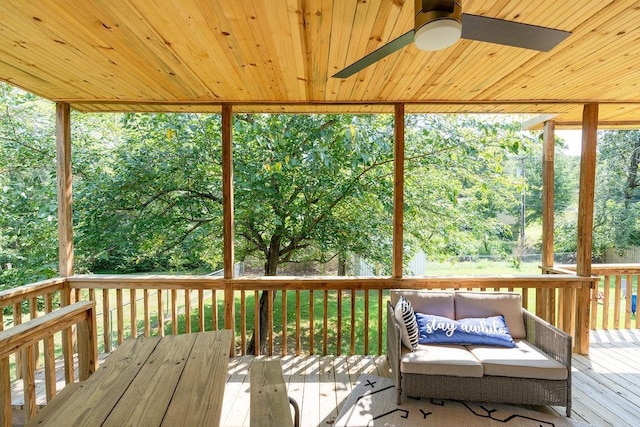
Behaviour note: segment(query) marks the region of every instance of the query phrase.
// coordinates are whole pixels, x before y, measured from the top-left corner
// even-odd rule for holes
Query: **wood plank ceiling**
[[[412,29],[414,0],[86,0],[71,2],[56,0],[2,0],[0,8],[0,79],[52,100],[68,102],[79,111],[220,111],[222,103],[233,103],[235,111],[393,112],[392,103],[406,102],[406,112],[462,112],[556,114],[560,127],[579,124],[583,103],[600,102],[600,121],[603,126],[640,126],[640,0],[608,0],[463,0],[464,12],[572,31],[572,35],[550,52],[540,52],[462,39],[453,46],[439,52],[424,52],[411,45],[347,79],[333,79],[331,75],[390,40]]]

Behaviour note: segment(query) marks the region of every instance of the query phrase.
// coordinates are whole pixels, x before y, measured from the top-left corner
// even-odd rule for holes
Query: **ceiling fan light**
[[[431,21],[425,24],[416,31],[414,43],[420,49],[426,51],[434,51],[443,49],[452,45],[461,38],[462,27],[461,22],[457,20],[448,18]]]

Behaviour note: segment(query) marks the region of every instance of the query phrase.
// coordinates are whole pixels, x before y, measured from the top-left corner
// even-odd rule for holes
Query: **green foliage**
[[[302,116],[284,115],[236,116],[234,157],[236,233],[244,238],[238,242],[237,255],[240,260],[253,253],[261,253],[265,261],[265,274],[273,275],[280,263],[313,259],[324,262],[338,255],[353,252],[376,261],[389,260],[391,240],[392,177],[391,118],[387,116],[309,115]]]
[[[638,167],[640,163],[640,131],[605,131],[600,133],[598,144],[598,157],[596,181],[596,198],[594,220],[594,251],[598,254],[610,247],[621,249],[640,244],[640,178],[638,174]]]
[[[53,113],[52,104],[3,83],[0,87],[0,267],[0,289],[7,288],[52,277],[57,274],[57,218],[55,150]],[[7,264],[11,265],[13,269],[7,269]]]
[[[218,268],[221,264],[221,208],[220,123],[219,116],[160,114],[128,114],[120,117],[118,138],[114,138],[96,147],[95,141],[82,152],[87,157],[80,161],[79,174],[86,177],[78,185],[75,210],[78,221],[77,253],[84,257],[88,269],[100,271],[132,272],[171,269]]]
[[[237,260],[259,257],[264,260],[266,274],[275,274],[282,263],[344,259],[356,253],[389,274],[392,238],[393,198],[393,121],[391,115],[319,115],[235,114],[233,127],[235,250]],[[221,120],[219,115],[172,114],[73,114],[74,229],[77,271],[120,272],[215,270],[222,266]],[[523,184],[515,179],[508,166],[530,143],[515,126],[481,117],[408,115],[406,132],[405,247],[407,254],[420,249],[435,257],[451,254],[507,252],[511,230],[498,220],[498,215],[513,208]],[[3,283],[20,284],[56,275],[57,253],[54,120],[52,104],[3,85],[3,112],[1,126],[2,150],[0,260],[21,267],[2,271]]]
[[[498,242],[511,238],[511,232],[507,225],[499,219],[499,215],[510,211],[517,205],[522,183],[516,180],[514,174],[505,173],[505,168],[510,158],[521,153],[530,141],[513,125],[475,116],[408,116],[406,136],[405,191],[405,239],[408,247],[415,249],[419,248],[432,258],[441,258],[454,255],[511,251]]]

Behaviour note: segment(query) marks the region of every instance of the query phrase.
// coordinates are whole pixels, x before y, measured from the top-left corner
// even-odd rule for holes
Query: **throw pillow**
[[[447,344],[470,345],[481,345],[511,347],[516,347],[507,327],[504,317],[502,315],[485,318],[469,318],[454,320],[443,317],[419,313],[415,313],[419,330],[419,344]]]
[[[400,325],[402,342],[405,346],[413,351],[417,350],[418,342],[418,327],[415,314],[411,302],[402,296],[399,299],[394,311],[394,316]]]

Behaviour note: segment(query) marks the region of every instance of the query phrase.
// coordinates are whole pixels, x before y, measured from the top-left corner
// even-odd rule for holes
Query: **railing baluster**
[[[213,330],[216,331],[219,329],[218,324],[218,319],[217,298],[217,294],[215,289],[211,291],[212,295],[211,299],[212,301],[212,322]]]
[[[149,289],[145,288],[143,291],[143,298],[144,320],[144,334],[146,337],[150,337],[150,319],[149,296]]]
[[[171,323],[172,335],[178,335],[178,318],[177,311],[178,313],[177,306],[177,298],[178,293],[176,289],[171,289]]]
[[[286,356],[288,352],[287,345],[287,293],[286,289],[281,291],[282,299],[282,350],[281,355]]]
[[[37,316],[37,297],[32,297],[29,302],[30,314],[30,319],[35,319]],[[33,347],[34,357],[34,365],[35,369],[40,369],[39,352],[39,343],[35,343]]]
[[[336,350],[335,354],[339,356],[341,355],[342,335],[342,290],[337,290],[337,333],[336,346]]]
[[[13,325],[16,326],[22,323],[22,303],[15,303],[13,306]],[[15,366],[16,378],[22,378],[22,355],[20,351],[15,354]]]
[[[35,416],[36,412],[35,376],[36,365],[35,360],[35,354],[34,349],[37,344],[27,346],[22,349],[23,369],[22,375],[23,379],[23,393],[25,417],[26,421],[28,421]]]
[[[162,289],[157,289],[157,315],[158,331],[157,335],[163,338],[165,334],[164,331],[164,297]]]
[[[137,322],[137,302],[136,289],[132,288],[130,291],[130,316],[131,334],[131,338],[137,338],[138,333]]]
[[[351,305],[350,340],[350,355],[355,355],[355,344],[356,338],[355,334],[356,326],[355,328],[356,314],[356,291],[352,287],[351,292],[351,302],[350,300]]]
[[[273,329],[274,327],[274,317],[273,313],[274,307],[274,291],[270,289],[267,293],[267,326],[268,350],[267,354],[271,356],[273,355],[274,345],[273,341],[274,339]]]
[[[118,329],[117,334],[118,345],[122,344],[124,340],[124,317],[123,296],[123,292],[121,288],[116,289],[117,307],[116,306],[117,312],[117,325]]]
[[[322,348],[322,355],[327,355],[327,345],[328,323],[328,291],[324,289],[323,294],[323,329],[322,333],[323,337]]]
[[[620,317],[621,287],[621,275],[617,274],[615,276],[614,306],[614,313],[613,328],[617,330],[620,326]]]
[[[364,293],[364,355],[369,355],[369,290],[365,288]]]
[[[109,354],[112,350],[111,339],[111,327],[110,323],[111,317],[110,308],[109,293],[109,289],[104,288],[106,289],[102,289],[102,300],[103,326],[103,331],[104,351]]]
[[[254,291],[254,355],[257,356],[261,354],[260,338],[260,302],[259,291]]]
[[[296,311],[295,318],[296,316],[295,325],[296,330],[295,355],[298,356],[301,354],[301,312],[300,295],[300,291],[296,289],[295,293],[296,297],[295,305]]]
[[[191,318],[191,300],[190,289],[185,289],[184,293],[185,303],[185,333],[191,333],[192,331]]]
[[[638,303],[639,305],[640,303],[640,276],[638,275],[634,275],[636,284],[635,290],[636,300],[636,310],[637,310]],[[640,316],[638,315],[638,311],[635,312],[635,318],[636,316],[635,323],[635,327],[636,329],[640,329]]]
[[[382,354],[383,344],[383,338],[382,340],[383,334],[383,293],[382,289],[378,289],[378,331],[377,335],[378,341],[378,347],[377,354],[380,355]]]
[[[591,290],[591,312],[590,329],[595,330],[597,329],[598,325],[597,326],[598,303],[598,296],[599,292],[597,286],[596,288]]]
[[[204,325],[204,294],[204,290],[202,289],[198,289],[198,311],[199,331],[201,332],[205,330]]]
[[[609,314],[610,298],[609,300],[610,292],[610,276],[605,274],[604,279],[604,289],[603,308],[602,325],[602,329],[607,330],[609,329]]]
[[[240,324],[241,332],[240,330],[241,338],[241,355],[246,355],[246,336],[247,332],[246,317],[246,299],[245,292],[243,289],[240,293]]]
[[[314,354],[314,291],[310,289],[309,294],[309,354],[312,355]]]
[[[44,346],[45,380],[46,396],[47,402],[50,402],[57,393],[56,386],[55,357],[55,353],[54,338],[52,334],[44,339]],[[51,293],[47,293],[45,297],[45,313],[49,313],[53,310],[52,297]]]

